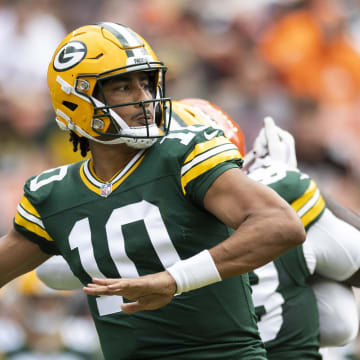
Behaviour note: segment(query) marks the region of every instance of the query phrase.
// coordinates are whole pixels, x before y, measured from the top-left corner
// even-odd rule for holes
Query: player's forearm
[[[302,243],[306,236],[304,227],[296,213],[287,202],[274,191],[268,187],[252,180],[237,169],[230,169],[219,177],[208,190],[204,198],[204,207],[226,225],[236,230],[234,234],[210,250],[212,256],[222,278],[233,276],[247,272],[265,264],[276,258],[288,250]]]
[[[38,246],[26,239],[14,230],[13,230],[0,239],[0,288],[17,277],[30,271],[47,259],[49,256],[42,252]]]
[[[212,256],[222,278],[229,277],[248,272],[269,262],[278,257],[295,246],[300,245],[305,239],[305,232],[302,224],[292,209],[275,207],[273,208],[267,208],[262,211],[249,216],[238,228],[233,235],[223,242],[210,250]]]

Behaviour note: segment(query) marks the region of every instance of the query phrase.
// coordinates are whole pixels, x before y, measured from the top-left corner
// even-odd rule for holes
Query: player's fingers
[[[83,287],[83,290],[86,294],[91,295],[113,295],[113,293],[105,286],[97,286],[99,285],[93,286],[95,284],[89,284],[85,287]]]
[[[121,308],[124,313],[131,314],[139,311],[150,310],[155,310],[164,306],[169,303],[172,299],[172,296],[167,296],[154,294],[152,295],[148,295],[140,298],[136,301],[128,303],[122,303]]]
[[[92,280],[94,284],[105,285],[103,286],[108,285],[110,285],[115,283],[120,279],[103,278],[105,279],[97,278],[93,278]]]
[[[99,285],[91,283],[87,284],[87,287],[91,288],[95,288],[99,287]]]
[[[131,314],[135,313],[139,311],[145,310],[139,303],[138,301],[134,301],[136,302],[124,303],[121,306],[122,313],[123,312],[127,314]]]

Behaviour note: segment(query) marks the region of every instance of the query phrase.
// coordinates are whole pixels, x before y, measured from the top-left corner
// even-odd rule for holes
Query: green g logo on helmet
[[[86,56],[87,52],[87,47],[83,42],[79,41],[71,41],[63,46],[58,52],[55,57],[53,63],[54,69],[59,72],[67,70],[73,67],[82,61],[82,59]]]

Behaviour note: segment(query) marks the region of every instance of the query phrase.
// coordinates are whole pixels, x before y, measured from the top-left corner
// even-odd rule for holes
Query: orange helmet
[[[197,124],[204,124],[219,128],[224,131],[225,135],[237,146],[242,156],[245,156],[245,143],[244,136],[240,127],[232,120],[230,116],[217,106],[205,100],[197,98],[188,98],[178,101],[173,101],[172,128],[176,123],[181,126],[187,126]]]

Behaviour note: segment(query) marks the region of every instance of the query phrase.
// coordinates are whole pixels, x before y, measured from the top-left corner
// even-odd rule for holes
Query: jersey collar
[[[87,188],[98,195],[103,197],[107,197],[123,183],[128,176],[138,167],[145,155],[145,149],[137,153],[129,162],[125,167],[116,174],[114,176],[110,181],[104,182],[97,177],[94,170],[92,160],[90,159],[86,161],[81,165],[80,170],[80,175],[81,179]]]

